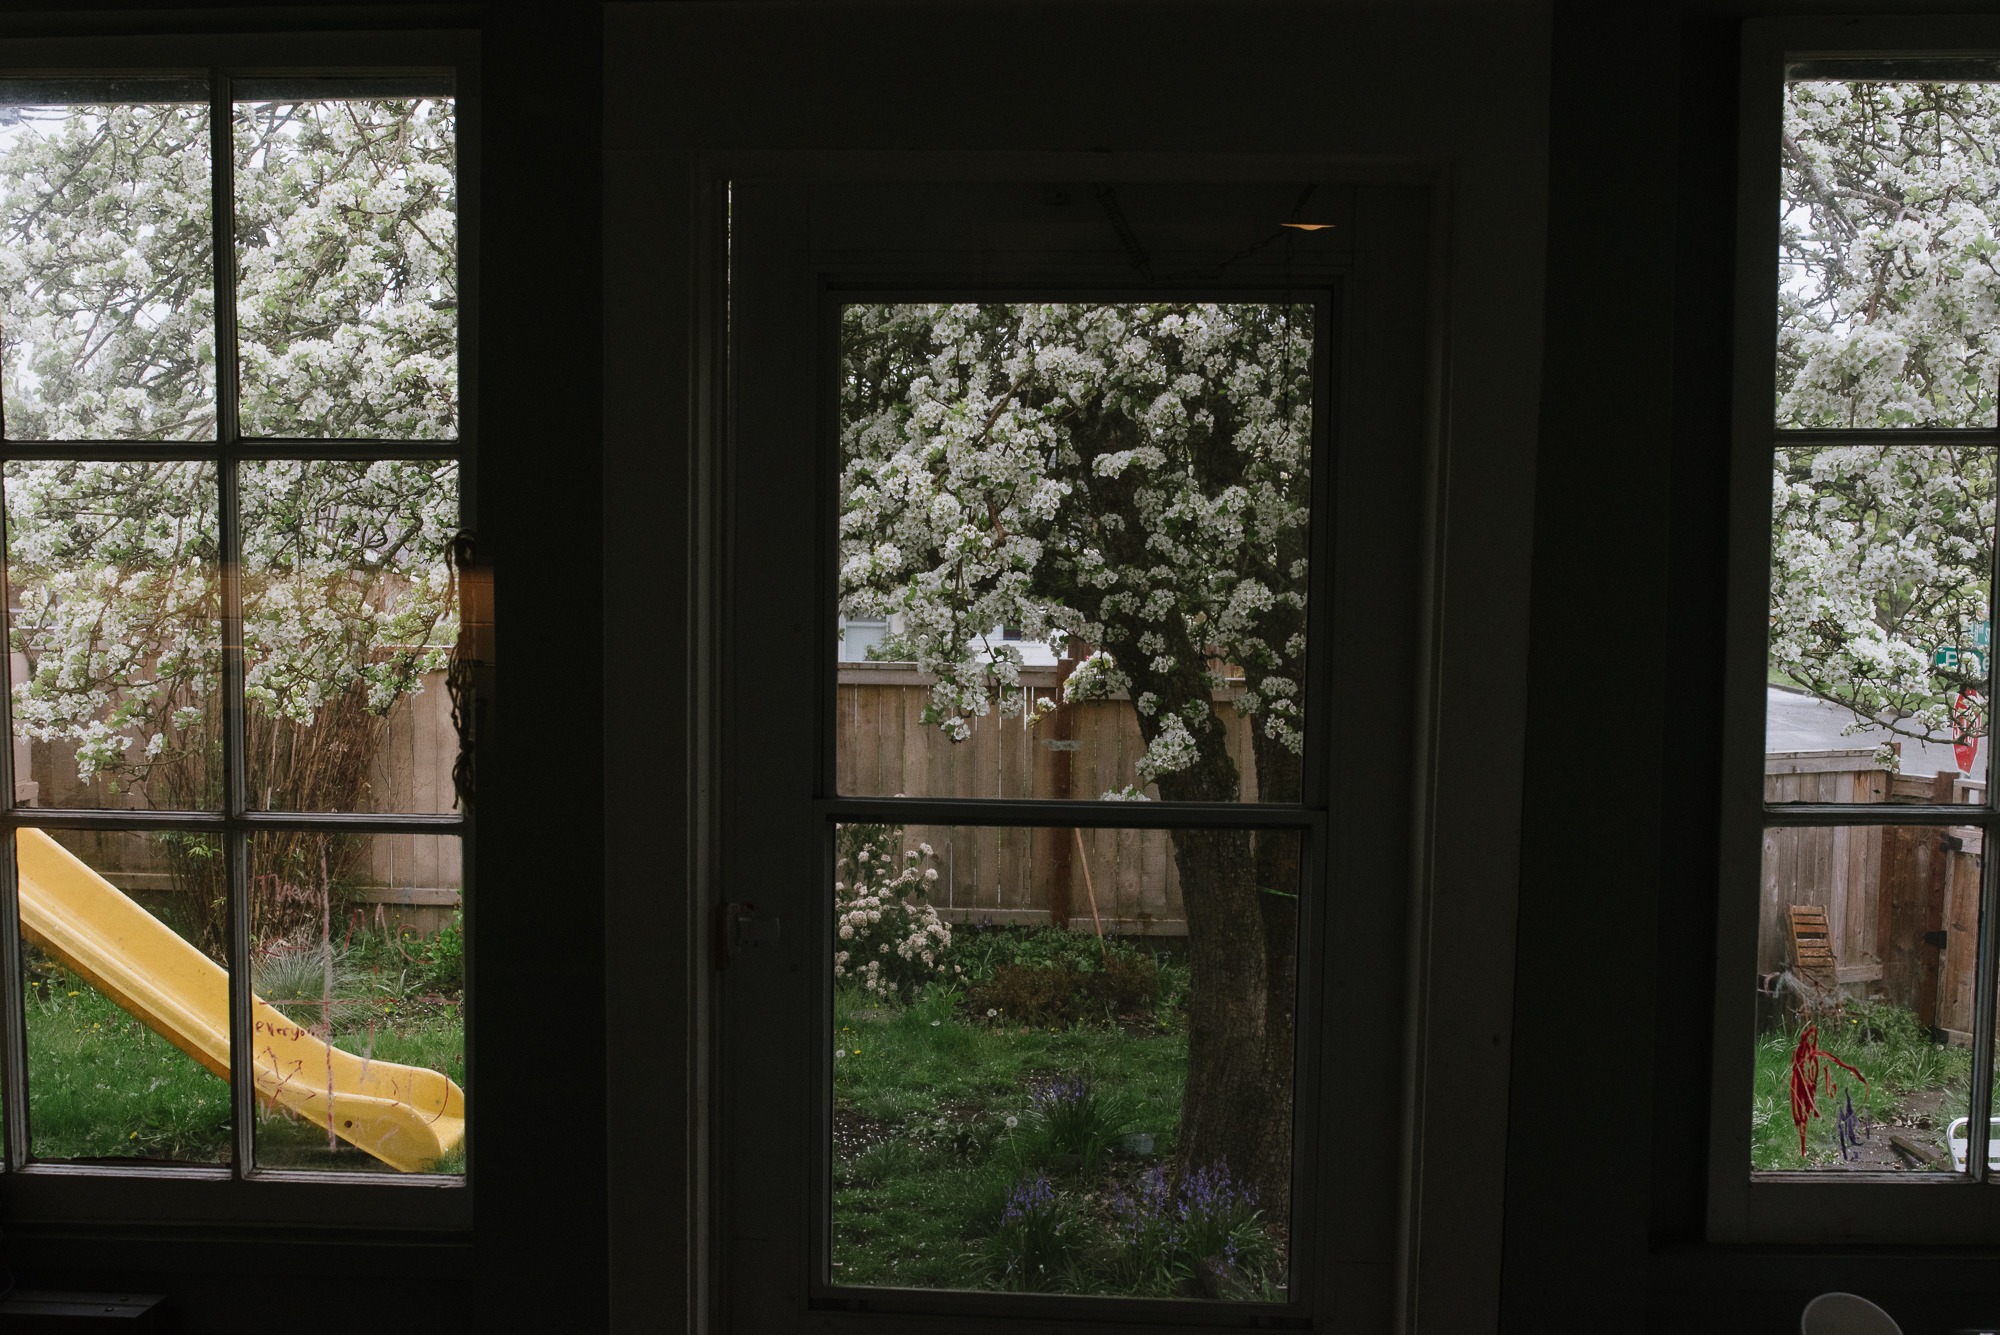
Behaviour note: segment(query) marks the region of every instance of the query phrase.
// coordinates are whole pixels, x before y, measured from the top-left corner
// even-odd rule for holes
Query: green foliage
[[[1150,1008],[1164,1015],[1185,993],[1185,972],[1163,968],[1153,956],[1129,943],[1056,927],[959,928],[947,961],[969,981],[968,1001],[975,1016],[991,1011],[1001,1022],[1043,1025],[1115,1020],[1120,1013]]]
[[[962,967],[965,978],[975,984],[989,980],[997,969],[1009,964],[1029,968],[1069,965],[1081,974],[1104,968],[1104,955],[1131,960],[1150,959],[1140,948],[1115,938],[1100,939],[1093,933],[1050,926],[962,927],[955,935],[948,957],[951,964]]]
[[[454,911],[451,922],[437,932],[425,945],[424,953],[428,963],[426,982],[440,992],[457,992],[462,990],[464,978],[464,932],[462,911]]]
[[[1962,1110],[1971,1067],[1969,1050],[1935,1043],[1908,1008],[1881,1002],[1848,1002],[1819,1022],[1819,1047],[1855,1067],[1868,1079],[1866,1088],[1838,1068],[1833,1073],[1844,1097],[1850,1093],[1862,1122],[1877,1123],[1905,1116],[1913,1098]],[[1801,1157],[1798,1136],[1790,1111],[1791,1058],[1799,1036],[1793,1030],[1779,1029],[1760,1036],[1756,1042],[1752,1111],[1752,1167],[1762,1170],[1787,1170],[1836,1166],[1842,1162],[1834,1118],[1825,1111],[1807,1124],[1807,1152]],[[1944,1153],[1941,1124],[1934,1128],[1902,1127],[1896,1132]]]

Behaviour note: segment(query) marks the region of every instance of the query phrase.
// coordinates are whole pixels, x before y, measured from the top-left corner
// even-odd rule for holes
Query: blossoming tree
[[[1781,427],[1992,426],[2000,362],[2000,91],[1987,84],[1826,82],[1791,83],[1785,111],[1776,419]],[[1874,725],[1914,738],[1970,741],[1985,733],[1985,662],[1937,651],[1971,647],[1988,620],[1996,465],[1990,448],[1952,444],[1780,447],[1774,464],[1770,663],[1782,678],[1853,713],[1856,727]]]
[[[245,436],[451,438],[457,422],[454,112],[448,99],[241,102],[233,127],[242,429]],[[217,430],[208,109],[204,103],[8,107],[0,129],[0,389],[9,439],[214,440]],[[221,540],[216,469],[160,450],[160,458],[121,462],[23,458],[8,463],[5,480],[12,647],[27,668],[12,684],[16,736],[73,746],[77,775],[161,808],[220,804]],[[453,462],[357,460],[245,462],[235,477],[248,713],[245,753],[253,804],[282,809],[366,809],[362,790],[387,710],[445,664],[457,631],[448,548],[458,520],[458,475]]]
[[[898,618],[879,654],[917,662],[934,680],[926,721],[963,740],[973,716],[1020,711],[1017,648],[986,642],[991,626],[1007,625],[1060,648],[1072,636],[1104,651],[1067,684],[1070,695],[1129,693],[1146,747],[1128,786],[1105,797],[1137,797],[1152,784],[1166,800],[1236,802],[1242,786],[1214,700],[1225,663],[1243,667],[1250,689],[1234,708],[1251,717],[1258,792],[1269,802],[1300,798],[1310,482],[1311,308],[1174,302],[1127,305],[852,305],[843,316],[842,600],[853,611]],[[1257,1182],[1278,1211],[1289,1190],[1293,1030],[1297,839],[1235,830],[1178,830],[1172,840],[1189,925],[1192,980],[1189,1069],[1177,1152],[1184,1170],[1225,1161]]]

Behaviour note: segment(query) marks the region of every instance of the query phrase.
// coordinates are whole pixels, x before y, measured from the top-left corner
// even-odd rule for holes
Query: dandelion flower
[[[1005,1125],[1011,1129],[1018,1126],[1018,1116],[1009,1115],[1005,1120]]]
[[[997,1009],[989,1008],[986,1013],[989,1018],[996,1016],[998,1013]]]
[[[941,1020],[933,1020],[931,1023],[932,1027],[937,1027],[941,1025]]]

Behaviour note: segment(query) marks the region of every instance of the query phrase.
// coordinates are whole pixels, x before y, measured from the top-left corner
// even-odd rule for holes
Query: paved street
[[[1768,689],[1766,752],[1871,748],[1889,740],[1902,740],[1902,774],[1927,775],[1960,768],[1950,742],[1924,742],[1894,737],[1885,728],[1869,727],[1848,734],[1842,731],[1853,719],[1851,712],[1795,692],[1772,686]],[[1983,778],[1988,764],[1988,745],[1982,738],[1972,776]]]

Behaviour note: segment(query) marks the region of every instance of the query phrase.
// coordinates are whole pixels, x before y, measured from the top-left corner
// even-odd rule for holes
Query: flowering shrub
[[[925,864],[935,855],[929,844],[901,851],[901,826],[849,824],[836,828],[835,935],[834,977],[858,981],[865,990],[885,1000],[909,999],[922,983],[948,980],[961,970],[945,961],[944,953],[951,943],[951,930],[927,901],[928,890],[940,873]]]

